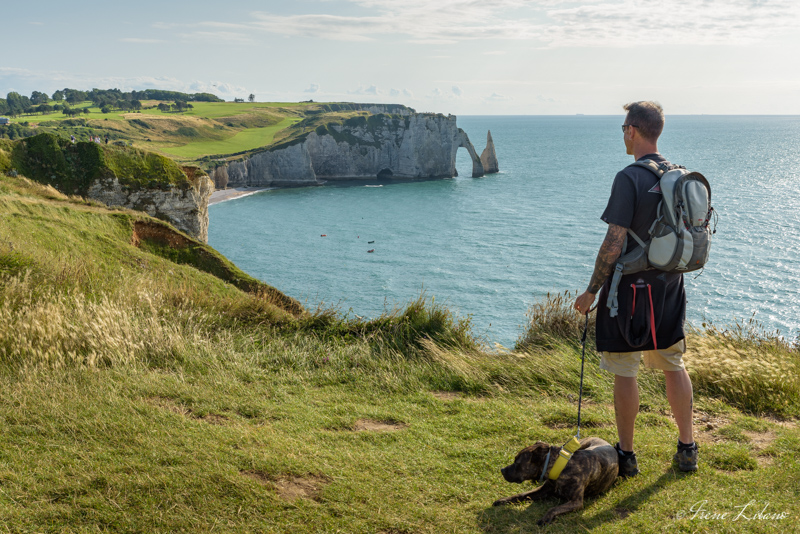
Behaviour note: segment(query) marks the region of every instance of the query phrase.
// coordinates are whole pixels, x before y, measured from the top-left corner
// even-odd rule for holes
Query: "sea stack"
[[[498,160],[497,159],[495,149],[490,131],[488,131],[487,138],[487,143],[486,147],[480,156],[480,160],[483,166],[484,172],[487,174],[499,172]]]

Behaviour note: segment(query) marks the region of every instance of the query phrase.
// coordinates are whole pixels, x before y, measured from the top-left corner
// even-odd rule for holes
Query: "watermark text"
[[[681,510],[677,512],[676,517],[678,519],[739,522],[752,521],[778,521],[786,519],[790,517],[788,513],[784,511],[778,511],[771,509],[769,502],[759,502],[755,500],[751,500],[745,504],[733,506],[728,510],[722,511],[715,509],[710,505],[708,500],[702,500],[693,504],[689,510]]]

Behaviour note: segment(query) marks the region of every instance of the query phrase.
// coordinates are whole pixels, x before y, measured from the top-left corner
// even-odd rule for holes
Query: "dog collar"
[[[551,455],[551,450],[549,449],[544,463],[543,470],[540,477],[539,482],[543,481],[547,472],[547,468],[549,464],[549,460]]]
[[[560,450],[558,456],[554,465],[548,476],[549,480],[556,480],[567,464],[573,453],[580,448],[580,442],[574,437],[564,445]]]

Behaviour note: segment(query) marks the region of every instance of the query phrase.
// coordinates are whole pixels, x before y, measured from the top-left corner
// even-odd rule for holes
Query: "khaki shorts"
[[[637,377],[640,361],[644,361],[645,367],[669,371],[679,371],[685,369],[682,356],[686,349],[685,340],[681,340],[675,344],[665,349],[619,353],[602,351],[601,355],[600,368],[620,376],[629,377]]]

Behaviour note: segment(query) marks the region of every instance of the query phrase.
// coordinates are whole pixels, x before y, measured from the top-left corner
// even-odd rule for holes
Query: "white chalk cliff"
[[[87,197],[110,206],[119,206],[145,212],[149,215],[169,222],[178,229],[205,243],[208,239],[208,200],[214,189],[213,181],[205,174],[189,175],[191,186],[187,188],[174,187],[167,189],[135,189],[122,185],[116,177],[98,179],[89,188]]]
[[[456,117],[451,115],[413,113],[407,116],[382,114],[356,117],[347,120],[342,124],[329,124],[321,126],[301,139],[255,154],[244,160],[230,163],[228,167],[228,187],[245,186],[294,186],[319,184],[326,180],[349,179],[411,179],[448,178],[456,175],[455,160],[458,148],[463,147],[467,149],[473,162],[473,177],[483,176],[484,168],[467,134],[456,125]]]

